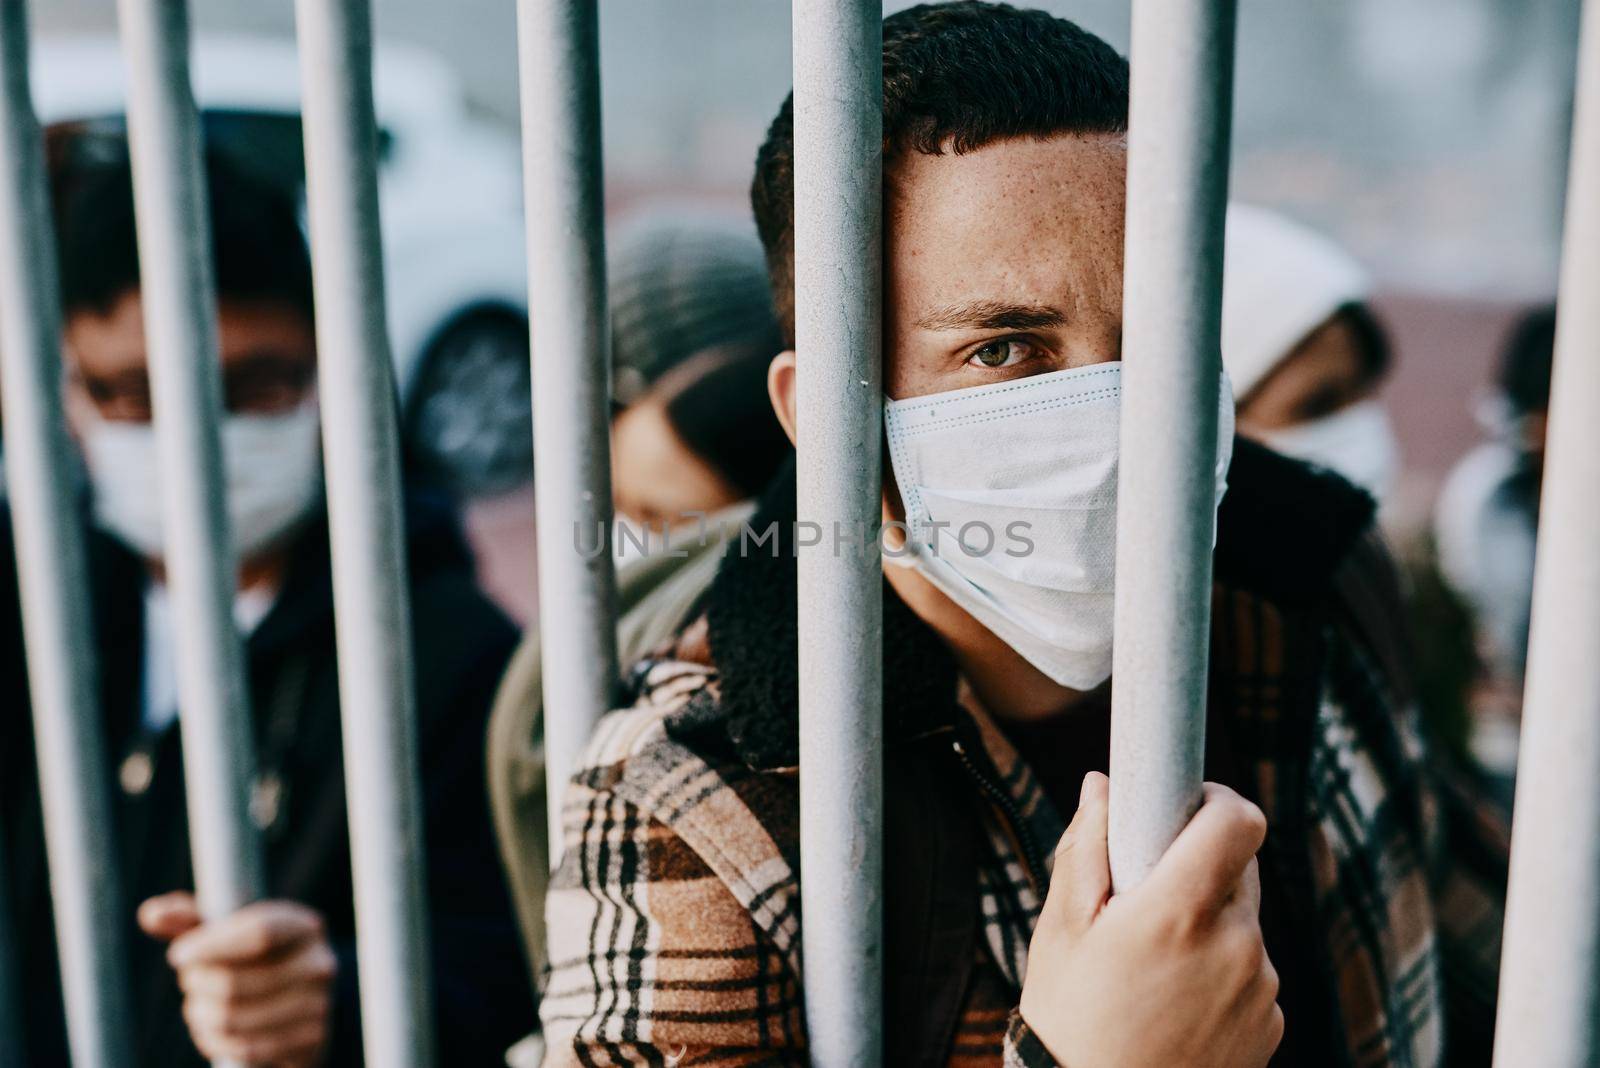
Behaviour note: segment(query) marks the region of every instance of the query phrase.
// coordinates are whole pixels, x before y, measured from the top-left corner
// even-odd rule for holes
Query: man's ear
[[[774,357],[769,367],[767,382],[770,401],[777,417],[792,445],[797,443],[796,382],[796,353],[792,350],[787,350]]]

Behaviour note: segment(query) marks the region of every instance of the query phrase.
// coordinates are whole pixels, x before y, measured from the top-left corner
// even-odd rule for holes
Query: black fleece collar
[[[796,511],[796,481],[792,459],[764,494],[749,527],[759,535],[774,523],[778,539],[740,550],[735,538],[704,601],[712,661],[718,669],[720,700],[694,703],[667,723],[668,730],[703,753],[764,769],[793,766],[798,762],[796,579],[792,534]],[[1217,582],[1292,608],[1313,607],[1331,592],[1334,575],[1351,548],[1371,525],[1375,508],[1371,498],[1333,473],[1294,461],[1244,439],[1236,439],[1227,493],[1220,509],[1214,567]],[[883,615],[883,697],[886,741],[891,744],[928,731],[955,716],[956,667],[941,639],[914,614],[885,581]]]

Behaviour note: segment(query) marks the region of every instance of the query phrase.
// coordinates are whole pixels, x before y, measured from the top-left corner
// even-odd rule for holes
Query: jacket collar
[[[111,720],[126,727],[137,720],[139,704],[137,697],[144,628],[142,592],[149,581],[148,571],[136,553],[107,533],[90,528],[90,563],[104,705]],[[251,673],[297,648],[316,648],[332,658],[333,597],[329,538],[326,511],[319,508],[290,543],[289,562],[281,592],[246,644]],[[470,571],[471,560],[452,510],[441,500],[419,493],[408,494],[403,506],[410,579],[413,585],[436,573]]]
[[[736,760],[755,769],[791,767],[798,763],[796,576],[793,539],[797,482],[792,459],[763,495],[750,526],[758,535],[772,526],[777,538],[758,547],[732,542],[704,603],[711,659],[718,672],[717,702],[694,702],[667,722],[668,731],[705,755]],[[1316,605],[1332,592],[1335,571],[1373,521],[1373,499],[1332,473],[1292,460],[1243,439],[1236,439],[1227,492],[1219,512],[1214,568],[1217,582],[1292,609]],[[911,611],[885,581],[883,588],[883,705],[886,742],[893,746],[957,719],[956,666],[939,637]]]

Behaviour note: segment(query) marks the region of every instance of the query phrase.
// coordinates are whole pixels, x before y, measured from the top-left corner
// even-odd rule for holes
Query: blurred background
[[[1384,396],[1396,415],[1405,472],[1390,518],[1401,525],[1425,515],[1448,468],[1482,434],[1472,414],[1517,311],[1554,291],[1578,4],[1569,0],[1241,0],[1233,185],[1235,196],[1282,210],[1334,236],[1372,269],[1380,284],[1376,309],[1392,336],[1398,361]],[[790,49],[787,0],[606,0],[601,6],[605,143],[609,203],[618,214],[659,197],[699,201],[740,214],[755,148],[790,83]],[[452,201],[473,200],[487,243],[517,248],[515,5],[506,0],[375,0],[379,39],[431,53],[441,66],[412,55],[388,80],[398,108],[425,113],[443,97],[452,101],[420,136],[447,142],[433,165],[480,168],[487,177],[471,195],[458,185],[413,181],[409,200],[395,180],[385,186],[386,229],[429,230],[427,215],[454,211]],[[485,558],[485,579],[524,618],[531,603],[530,494],[516,483],[523,457],[509,444],[469,457],[486,418],[471,402],[516,397],[514,360],[472,330],[457,345],[454,373],[426,352],[464,310],[504,312],[498,330],[514,336],[518,264],[473,283],[485,296],[462,292],[397,348],[409,396],[407,422],[468,492],[474,541],[517,547]],[[285,0],[194,0],[198,32],[288,40],[293,6]],[[113,32],[114,10],[105,0],[56,0],[35,8],[40,44]],[[1035,0],[1127,48],[1127,0]],[[396,125],[392,150],[402,162],[430,155]],[[235,63],[234,76],[274,78],[268,64]],[[424,239],[392,258],[434,259]],[[391,265],[391,287],[406,290],[404,262]],[[519,412],[498,414],[512,442]],[[41,82],[65,76],[40,63]],[[428,393],[468,402],[429,404]]]

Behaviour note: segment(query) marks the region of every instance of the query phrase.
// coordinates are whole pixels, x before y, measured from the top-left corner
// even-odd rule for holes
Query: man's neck
[[[886,578],[905,604],[947,644],[960,672],[985,710],[997,718],[1016,721],[1036,721],[1070,713],[1087,695],[1054,682],[949,599],[918,572],[904,567],[885,567]]]

